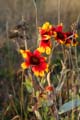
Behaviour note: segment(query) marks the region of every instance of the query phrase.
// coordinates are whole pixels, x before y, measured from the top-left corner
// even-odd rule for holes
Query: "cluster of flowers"
[[[33,52],[32,52],[28,50],[20,50],[21,53],[25,61],[21,64],[21,67],[24,69],[31,68],[31,69],[37,77],[38,76],[43,77],[45,74],[45,72],[48,72],[48,63],[46,62],[46,58],[44,57],[42,53],[46,53],[47,55],[51,53],[52,46],[52,42],[53,40],[58,43],[61,44],[68,46],[76,46],[78,43],[76,39],[78,37],[77,33],[73,31],[69,32],[64,32],[63,30],[63,26],[62,24],[55,26],[51,25],[49,22],[45,22],[47,23],[44,23],[42,27],[39,28],[40,40],[40,42],[38,48]]]
[[[61,24],[56,26],[52,26],[49,22],[47,22],[44,24],[43,25],[40,29],[39,27],[39,32],[41,36],[41,39],[39,47],[39,51],[43,53],[44,52],[46,52],[46,54],[49,54],[51,50],[52,44],[51,45],[51,40],[49,39],[54,38],[54,40],[60,44],[66,45],[67,47],[72,46],[76,46],[78,43],[76,39],[78,36],[78,34],[77,33],[72,31],[73,32],[64,32],[63,29],[63,25]]]

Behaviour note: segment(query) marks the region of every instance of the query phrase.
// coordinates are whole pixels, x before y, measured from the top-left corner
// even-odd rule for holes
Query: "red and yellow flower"
[[[52,31],[53,33],[52,29],[53,27],[49,22],[45,22],[42,27],[39,28],[39,31],[41,38],[38,50],[42,53],[44,53],[44,52],[49,55],[51,52],[51,41],[50,40],[52,36]]]
[[[52,34],[52,26],[49,22],[45,22],[42,26],[42,27],[39,28],[39,32],[41,36],[47,35],[51,36]]]
[[[41,40],[39,46],[38,50],[40,51],[38,52],[44,53],[45,52],[48,56],[51,52],[51,41],[49,40]]]
[[[45,57],[41,56],[40,52],[37,50],[36,49],[33,53],[28,50],[20,50],[20,52],[22,55],[25,61],[21,64],[21,66],[23,69],[27,69],[27,68],[31,67],[32,70],[36,76],[40,76],[40,77],[44,76],[44,73],[47,72],[48,72],[48,63],[47,65]]]
[[[66,38],[66,34],[62,31],[63,29],[63,27],[61,23],[60,25],[59,25],[56,27],[53,35],[56,41],[61,44],[64,44]]]
[[[78,36],[78,34],[76,33],[70,32],[66,32],[66,36],[67,36],[65,43],[66,46],[76,46],[78,43],[78,41],[76,40]]]

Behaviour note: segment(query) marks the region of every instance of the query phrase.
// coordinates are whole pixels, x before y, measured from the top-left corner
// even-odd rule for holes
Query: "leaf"
[[[26,79],[24,83],[24,84],[26,87],[29,93],[32,93],[33,89],[33,87],[32,82],[28,79]]]
[[[71,110],[79,106],[80,106],[80,99],[77,99],[70,101],[61,106],[59,110],[59,114],[62,114]]]

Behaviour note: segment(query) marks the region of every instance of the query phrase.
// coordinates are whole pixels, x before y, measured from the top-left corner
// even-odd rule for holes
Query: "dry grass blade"
[[[15,115],[17,116],[15,116],[10,120],[21,120],[19,115]]]
[[[40,114],[37,110],[35,110],[35,114],[38,119],[38,120],[42,120],[42,118]]]

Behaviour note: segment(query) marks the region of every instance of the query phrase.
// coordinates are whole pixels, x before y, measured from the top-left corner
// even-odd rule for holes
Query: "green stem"
[[[23,111],[24,105],[24,101],[23,88],[23,79],[24,71],[22,72],[22,76],[21,89],[21,94],[20,99],[21,111],[21,120],[23,120]]]

